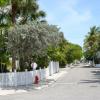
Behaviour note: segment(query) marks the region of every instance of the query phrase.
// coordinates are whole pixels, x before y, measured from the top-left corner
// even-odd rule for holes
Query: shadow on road
[[[89,66],[85,65],[87,66],[83,66],[80,68],[90,68],[91,72],[90,70],[90,73],[89,73],[91,77],[89,77],[89,79],[80,80],[79,84],[80,83],[94,83],[92,84],[96,83],[100,84],[100,68],[92,67],[93,66]]]
[[[96,68],[94,67],[89,65],[85,65],[80,68]]]
[[[100,83],[100,80],[96,79],[91,79],[93,80],[81,80],[80,84],[81,83]]]
[[[99,70],[91,71],[93,74],[94,75],[100,75],[100,68]]]

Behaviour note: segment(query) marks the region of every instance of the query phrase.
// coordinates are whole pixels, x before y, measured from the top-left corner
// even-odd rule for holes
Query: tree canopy
[[[100,27],[92,26],[94,27],[90,28],[90,30],[86,36],[84,42],[84,54],[85,58],[89,60],[93,60],[93,58],[95,58],[97,51],[100,51]]]
[[[16,69],[15,63],[17,59],[18,61],[19,59],[19,66],[16,70],[23,71],[27,68],[29,70],[33,69],[30,67],[32,60],[36,61],[38,65],[38,69],[40,67],[42,68],[47,67],[50,61],[51,60],[55,61],[59,61],[60,66],[63,67],[61,66],[65,67],[67,63],[68,64],[69,64],[73,62],[77,59],[78,60],[80,60],[82,56],[82,48],[78,45],[71,43],[66,40],[64,36],[64,33],[60,31],[60,28],[56,25],[51,25],[44,19],[43,19],[46,15],[46,13],[42,10],[39,7],[37,0],[0,0],[0,48],[4,48],[0,51],[1,60],[0,64],[5,63],[6,67],[7,65],[11,56],[12,60],[12,64],[11,62],[12,68],[12,70]],[[28,66],[26,66],[26,61],[28,64]]]

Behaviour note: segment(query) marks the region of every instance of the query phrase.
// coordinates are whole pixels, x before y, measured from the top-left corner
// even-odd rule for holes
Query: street
[[[65,75],[60,78],[55,82],[48,87],[44,88],[40,90],[33,90],[26,92],[28,93],[23,93],[11,95],[4,96],[0,96],[0,100],[100,100],[100,68],[95,68],[81,64],[82,65],[76,66],[76,67],[69,70],[68,69],[68,73],[65,74]]]

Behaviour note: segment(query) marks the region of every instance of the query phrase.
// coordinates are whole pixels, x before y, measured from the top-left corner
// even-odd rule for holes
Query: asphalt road
[[[40,90],[32,90],[26,93],[17,94],[4,96],[0,96],[0,100],[100,100],[100,68],[94,68],[83,65],[79,65],[81,66],[75,66],[77,67],[70,69],[72,70],[68,70],[68,74],[67,72],[63,77],[60,78],[54,83],[48,87]]]

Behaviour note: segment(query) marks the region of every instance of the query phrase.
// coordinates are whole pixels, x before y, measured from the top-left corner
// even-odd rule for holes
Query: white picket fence
[[[100,64],[95,64],[95,67],[100,67]]]
[[[19,72],[4,73],[1,73],[0,76],[0,87],[11,86],[15,86],[26,85],[34,83],[35,77],[37,75],[38,75],[40,80],[46,79],[47,77],[56,73],[59,72],[59,62],[55,62],[51,61],[48,67],[48,68],[31,71]]]

